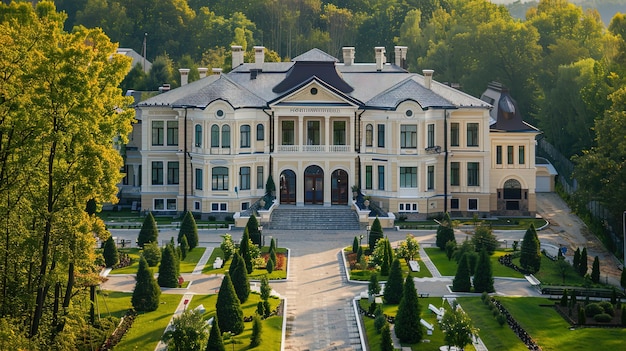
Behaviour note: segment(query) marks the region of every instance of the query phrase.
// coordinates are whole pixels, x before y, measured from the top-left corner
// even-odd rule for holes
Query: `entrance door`
[[[324,202],[323,195],[323,185],[324,179],[323,170],[318,166],[310,166],[305,169],[305,185],[304,189],[305,193],[305,204],[320,204]]]
[[[331,185],[332,189],[331,194],[331,200],[332,204],[342,204],[344,205],[348,203],[348,180],[347,173],[343,170],[337,170],[332,173],[331,180]]]
[[[291,170],[286,170],[281,173],[280,178],[280,204],[296,204],[296,177],[295,173]]]

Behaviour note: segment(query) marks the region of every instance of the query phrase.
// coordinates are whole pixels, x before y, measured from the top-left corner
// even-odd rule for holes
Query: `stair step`
[[[269,225],[269,229],[311,230],[309,229],[324,230],[358,230],[362,229],[355,212],[351,208],[343,207],[307,207],[303,208],[289,207],[279,207],[273,211]]]

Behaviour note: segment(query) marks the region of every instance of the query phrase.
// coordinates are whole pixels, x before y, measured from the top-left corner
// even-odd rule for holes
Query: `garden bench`
[[[223,260],[219,257],[217,257],[214,262],[213,265],[213,269],[217,269],[222,268],[223,264]]]
[[[418,262],[414,260],[410,260],[409,263],[409,264],[411,271],[416,272],[420,272],[420,266]]]
[[[429,304],[428,308],[434,313],[438,316],[437,317],[438,320],[442,318],[444,314],[444,310],[443,307],[439,309],[433,305],[431,304]]]
[[[426,321],[427,320],[421,319],[420,322],[427,330],[427,335],[432,335],[432,334],[434,327],[434,326]]]

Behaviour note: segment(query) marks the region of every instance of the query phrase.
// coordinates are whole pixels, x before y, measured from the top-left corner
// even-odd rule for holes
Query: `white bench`
[[[437,315],[437,320],[441,320],[445,312],[444,308],[442,307],[438,309],[434,305],[430,304],[429,305],[429,310],[430,310]]]
[[[213,269],[217,269],[222,268],[223,264],[223,260],[219,257],[217,257],[214,262],[213,265]]]
[[[411,271],[416,272],[420,272],[420,266],[418,262],[414,260],[410,260],[409,263],[409,264]]]
[[[426,321],[427,320],[421,319],[420,322],[427,330],[427,335],[432,335],[433,329],[434,331],[434,326]]]

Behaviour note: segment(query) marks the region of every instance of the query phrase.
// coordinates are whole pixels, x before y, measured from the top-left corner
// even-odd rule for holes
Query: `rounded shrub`
[[[604,309],[597,303],[591,303],[585,306],[585,315],[588,317],[593,317],[599,314],[600,314],[604,313]]]
[[[159,263],[161,259],[162,254],[161,250],[156,242],[150,242],[145,244],[144,243],[143,254],[144,258],[145,256],[146,261],[150,267],[156,267]]]
[[[506,317],[503,313],[499,313],[496,317],[496,319],[500,326],[503,327],[506,322],[507,322],[507,318]]]
[[[381,333],[382,328],[387,322],[385,315],[381,313],[375,317],[374,323],[377,333]]]
[[[605,313],[612,316],[614,315],[614,308],[612,304],[608,301],[603,301],[599,303],[600,307],[602,307]]]
[[[593,317],[596,322],[606,323],[612,321],[612,316],[608,314],[604,313],[599,313],[601,314],[598,314]]]

